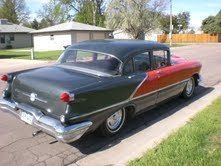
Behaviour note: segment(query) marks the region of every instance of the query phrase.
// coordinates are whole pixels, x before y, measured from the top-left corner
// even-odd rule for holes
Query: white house
[[[90,25],[71,21],[72,22],[68,22],[57,25],[42,29],[31,32],[33,35],[33,39],[34,47],[35,51],[42,51],[59,50],[63,50],[64,46],[71,45],[76,44],[74,43],[80,42],[85,40],[102,39],[109,38],[113,31],[105,28]]]
[[[148,33],[145,34],[145,40],[157,41],[157,36],[163,33],[162,30],[161,30],[157,28],[158,29],[153,30]],[[115,39],[132,39],[134,38],[122,30],[117,30],[113,32],[113,35]]]
[[[35,29],[32,29],[19,25],[14,24],[7,21],[9,20],[5,19],[0,19],[0,49],[5,48],[18,48],[31,47],[32,45],[32,35],[28,33],[32,31]]]

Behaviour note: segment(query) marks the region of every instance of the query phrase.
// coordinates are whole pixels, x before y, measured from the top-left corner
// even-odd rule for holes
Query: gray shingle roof
[[[38,30],[33,31],[32,33],[36,33],[53,32],[58,32],[65,31],[78,30],[95,31],[112,31],[112,30],[100,27],[90,25],[76,22],[72,21],[70,22],[68,22],[60,24],[46,28]]]
[[[34,29],[28,28],[20,25],[9,23],[5,24],[0,24],[0,33],[28,33],[32,31],[34,31]]]

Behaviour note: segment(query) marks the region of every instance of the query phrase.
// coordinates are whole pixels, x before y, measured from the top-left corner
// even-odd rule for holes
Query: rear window
[[[111,55],[107,55],[102,53],[86,51],[82,50],[71,50],[73,49],[65,51],[60,60],[61,65],[62,64],[85,69],[83,68],[97,71],[102,72],[113,75],[117,75],[119,74],[119,70],[121,63],[122,62],[115,57]]]

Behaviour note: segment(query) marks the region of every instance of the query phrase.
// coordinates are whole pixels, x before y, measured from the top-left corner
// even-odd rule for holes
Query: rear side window
[[[164,50],[160,50],[158,51],[153,51],[154,63],[155,68],[161,68],[167,66],[168,62],[167,64],[168,60],[168,52]]]
[[[126,75],[130,74],[134,72],[133,65],[133,60],[132,59],[130,60],[126,63],[124,67],[124,71],[123,71],[125,75]]]

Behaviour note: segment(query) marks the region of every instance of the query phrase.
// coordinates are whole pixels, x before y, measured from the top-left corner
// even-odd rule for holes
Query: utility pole
[[[170,46],[172,46],[172,32],[173,28],[172,21],[172,0],[170,0],[170,31],[169,35],[170,41]]]

